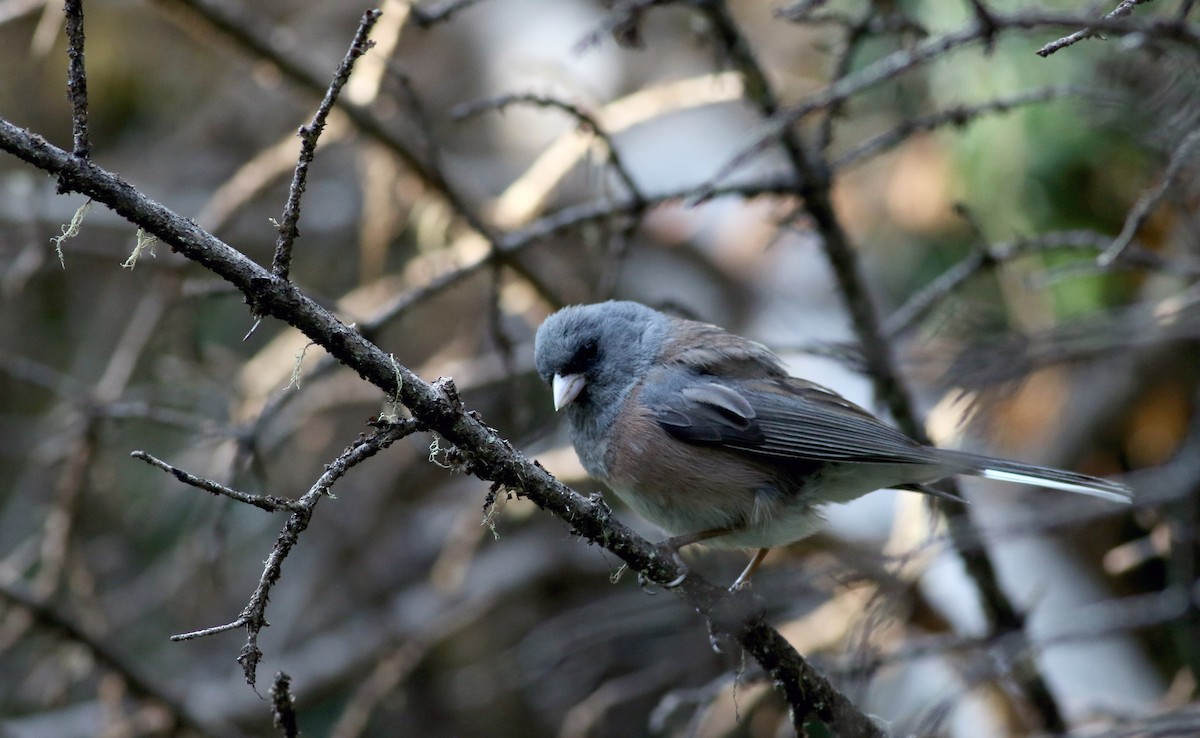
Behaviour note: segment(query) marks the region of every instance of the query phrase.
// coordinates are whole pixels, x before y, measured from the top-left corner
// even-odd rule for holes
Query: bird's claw
[[[669,557],[676,566],[680,573],[675,579],[665,583],[660,583],[665,589],[672,589],[681,585],[685,580],[691,571],[680,555],[678,548],[665,544],[661,544],[658,549],[665,554],[669,554]]]
[[[669,582],[663,583],[660,585],[667,589],[672,589],[681,585],[686,579],[689,573],[686,566],[683,566],[683,571],[679,575],[679,576]]]
[[[750,588],[750,582],[748,578],[739,577],[729,586],[728,591],[731,594],[736,594],[742,591]]]
[[[660,554],[665,558],[669,558],[680,572],[678,576],[667,582],[653,580],[643,572],[637,574],[639,586],[643,589],[649,591],[652,586],[656,585],[668,590],[676,588],[684,582],[690,573],[690,569],[682,559],[677,548],[664,543],[659,545]]]

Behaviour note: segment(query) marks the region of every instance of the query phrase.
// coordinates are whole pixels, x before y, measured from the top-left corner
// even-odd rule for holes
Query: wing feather
[[[665,430],[684,441],[718,446],[745,454],[806,461],[921,464],[936,463],[936,454],[838,395],[817,385],[791,378],[730,380],[701,375],[677,376],[675,381],[647,383],[657,389],[642,398]]]

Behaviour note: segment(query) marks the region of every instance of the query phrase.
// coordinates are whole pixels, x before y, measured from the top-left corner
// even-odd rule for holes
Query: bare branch
[[[1095,26],[1086,28],[1047,44],[1035,53],[1044,58],[1066,47],[1085,39],[1100,36]],[[1103,16],[1103,20],[1110,20],[1130,15],[1137,5],[1149,2],[1152,0],[1121,0],[1118,6],[1111,12]]]
[[[410,419],[393,423],[379,423],[375,432],[351,445],[334,461],[326,466],[326,471],[298,501],[298,508],[292,512],[280,533],[266,563],[258,585],[245,608],[235,623],[235,627],[244,625],[247,631],[247,641],[239,657],[247,683],[254,688],[256,681],[256,669],[263,655],[256,643],[261,629],[268,625],[265,614],[271,588],[278,581],[284,561],[298,541],[300,534],[308,527],[315,507],[322,497],[327,496],[333,484],[351,468],[419,429],[418,424]]]
[[[374,44],[366,38],[382,13],[377,10],[367,10],[363,15],[350,47],[335,72],[323,99],[309,124],[300,128],[298,134],[301,139],[301,151],[295,169],[283,215],[278,225],[279,234],[276,245],[272,268],[273,273],[282,279],[288,278],[290,268],[292,247],[295,240],[299,235],[300,200],[305,190],[308,169],[313,160],[318,140],[325,126],[326,120],[342,88],[346,83],[358,58],[367,52]]]
[[[1178,185],[1181,173],[1186,163],[1191,159],[1200,140],[1200,129],[1196,129],[1186,135],[1173,152],[1162,180],[1157,186],[1143,193],[1128,214],[1121,231],[1111,244],[1096,260],[1101,267],[1111,265],[1129,247],[1137,233],[1171,188]]]
[[[1071,95],[1087,94],[1092,92],[1068,85],[1054,85],[997,97],[975,105],[958,105],[927,116],[907,118],[891,129],[864,140],[852,148],[833,159],[830,165],[836,170],[840,170],[890,149],[919,132],[936,130],[948,126],[962,127],[985,115],[1006,113],[1020,107],[1056,100]]]
[[[414,19],[421,27],[427,28],[450,19],[461,11],[469,8],[483,0],[445,0],[435,7],[428,9],[413,3],[411,7]]]
[[[645,206],[645,198],[620,156],[609,134],[595,117],[577,105],[557,98],[529,93],[512,94],[459,106],[451,114],[459,120],[488,110],[502,110],[510,105],[523,104],[558,109],[568,114],[602,141],[609,153],[610,162],[632,198],[634,209]]]
[[[215,495],[223,496],[270,512],[287,511],[297,511],[302,509],[298,501],[271,495],[260,496],[247,493],[224,486],[214,481],[195,476],[165,462],[144,451],[139,450],[131,452],[130,457],[143,461],[170,474],[183,483],[209,492]]]
[[[76,157],[87,158],[91,152],[88,131],[88,98],[86,72],[84,58],[84,33],[82,0],[65,0],[64,9],[66,19],[65,28],[68,44],[68,97],[72,107],[73,153]]]
[[[672,582],[682,573],[674,559],[615,519],[601,499],[581,496],[526,459],[492,429],[461,408],[302,293],[197,226],[146,197],[106,170],[54,147],[41,138],[0,119],[0,148],[57,177],[62,190],[84,192],[141,226],[180,253],[229,281],[245,294],[258,314],[285,319],[389,396],[397,396],[420,422],[452,443],[472,473],[520,493],[563,520],[578,535],[600,544],[653,581]],[[842,735],[880,736],[878,728],[822,677],[759,614],[737,623],[732,614],[745,611],[745,605],[733,606],[734,597],[692,573],[674,592],[732,636],[767,670],[798,716],[797,721],[820,720]],[[247,627],[247,642],[239,658],[248,681],[252,684],[262,653],[257,647],[257,635],[265,625],[266,597],[298,535],[308,523],[312,508],[326,487],[319,481],[300,501],[310,509],[291,513],[266,564],[260,583],[241,617],[229,627]],[[338,460],[348,462],[367,447],[359,444]]]
[[[270,692],[274,725],[285,738],[294,738],[299,735],[298,721],[295,709],[294,698],[291,692],[291,677],[282,671],[276,674]]]
[[[846,99],[909,71],[931,59],[941,57],[950,51],[983,41],[986,30],[977,21],[937,37],[926,39],[874,61],[852,74],[833,81],[795,106],[770,117],[762,130],[756,133],[752,142],[731,157],[693,198],[693,203],[707,199],[712,188],[754,158],[771,149],[785,130],[812,114],[838,104]],[[1195,29],[1183,21],[1159,19],[1144,21],[1128,18],[1114,18],[1097,20],[1094,28],[1116,34],[1144,34],[1165,40],[1175,40],[1195,46],[1200,44],[1200,36]],[[991,14],[992,32],[996,34],[1012,30],[1077,25],[1078,17],[1072,14],[1023,12],[1007,15]]]

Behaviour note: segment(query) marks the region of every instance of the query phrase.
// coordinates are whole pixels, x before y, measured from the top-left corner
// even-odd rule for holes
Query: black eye
[[[577,353],[578,359],[583,362],[590,362],[595,359],[598,354],[598,343],[594,340],[589,340],[582,345]]]
[[[590,338],[581,345],[564,368],[565,372],[571,374],[583,373],[594,363],[599,353],[598,341]]]

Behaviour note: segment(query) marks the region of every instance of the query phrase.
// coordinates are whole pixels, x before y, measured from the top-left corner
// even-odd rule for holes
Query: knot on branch
[[[461,413],[464,407],[453,379],[449,377],[439,377],[432,385],[435,390],[439,392],[449,405],[451,410],[456,413]]]

